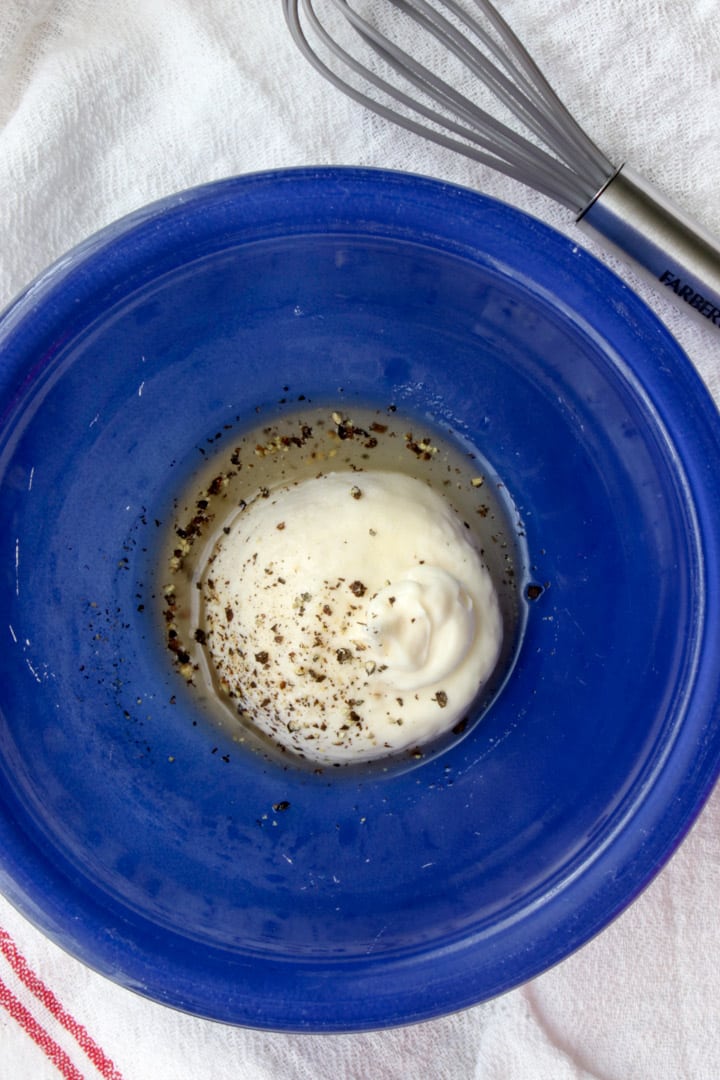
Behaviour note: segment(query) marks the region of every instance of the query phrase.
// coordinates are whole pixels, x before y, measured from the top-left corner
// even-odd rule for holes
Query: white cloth
[[[150,200],[207,180],[272,167],[325,163],[383,166],[421,172],[476,187],[527,210],[586,244],[566,212],[537,194],[366,115],[317,76],[296,52],[284,27],[280,0],[180,0],[2,0],[0,24],[0,306],[46,265],[91,232]],[[720,884],[720,792],[715,793],[684,846],[646,893],[602,935],[548,974],[492,1003],[410,1029],[350,1036],[285,1036],[221,1027],[145,1001],[93,974],[45,939],[2,899],[0,909],[0,1076],[20,1080],[107,1076],[132,1080],[360,1080],[418,1076],[463,1080],[713,1080],[720,1075],[720,933],[716,916]],[[720,99],[720,23],[717,0],[623,0],[498,0],[498,4],[573,112],[613,161],[627,160],[719,235],[717,107]],[[611,257],[604,256],[666,321],[720,401],[720,365],[717,335],[690,322]]]

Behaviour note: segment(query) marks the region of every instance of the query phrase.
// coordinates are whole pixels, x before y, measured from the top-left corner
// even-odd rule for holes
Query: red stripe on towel
[[[66,1053],[51,1037],[0,978],[0,1006],[4,1007],[12,1018],[21,1026],[45,1054],[66,1080],[83,1080],[82,1074],[76,1068]]]
[[[104,1080],[122,1080],[122,1075],[112,1062],[95,1042],[82,1024],[66,1011],[56,996],[33,971],[15,945],[11,937],[4,929],[0,928],[0,950],[19,979],[48,1010],[52,1015],[75,1039]],[[79,1072],[72,1075],[80,1076]]]

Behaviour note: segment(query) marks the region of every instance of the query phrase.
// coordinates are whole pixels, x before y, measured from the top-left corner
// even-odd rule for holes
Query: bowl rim
[[[662,404],[662,423],[671,425],[684,450],[697,520],[697,541],[706,572],[701,650],[694,674],[695,708],[707,718],[698,728],[705,740],[689,746],[676,739],[611,837],[558,896],[540,897],[534,913],[534,929],[544,946],[528,953],[527,934],[512,922],[493,938],[480,934],[446,946],[442,954],[376,962],[370,970],[353,969],[355,1006],[328,1013],[332,992],[318,992],[315,963],[295,963],[295,1006],[287,1006],[287,989],[278,990],[285,974],[257,973],[250,962],[191,947],[180,937],[172,961],[167,949],[161,963],[153,952],[106,935],[107,912],[53,866],[50,858],[17,830],[9,814],[0,813],[0,887],[9,900],[51,939],[87,964],[130,989],[182,1010],[226,1022],[285,1031],[361,1031],[415,1022],[470,1006],[515,987],[557,963],[593,937],[628,906],[666,864],[694,822],[720,774],[720,725],[711,723],[719,710],[720,659],[720,633],[709,617],[720,596],[720,525],[715,520],[720,497],[720,421],[716,406],[685,354],[656,316],[624,282],[573,241],[526,214],[492,198],[445,182],[396,171],[335,166],[273,170],[215,181],[155,201],[105,227],[55,262],[21,292],[0,317],[0,422],[4,423],[36,372],[26,363],[30,345],[52,330],[72,291],[96,289],[98,269],[110,280],[120,268],[119,250],[139,234],[159,233],[157,224],[180,231],[194,221],[201,230],[203,208],[218,199],[232,200],[281,187],[289,204],[293,191],[314,189],[380,191],[389,203],[397,197],[428,201],[450,216],[492,213],[542,245],[542,254],[530,257],[525,272],[541,292],[540,270],[550,258],[582,271],[604,297],[603,317],[611,327],[616,349],[630,335],[642,334],[653,349],[666,351],[668,363],[642,372],[643,387]],[[598,317],[590,294],[573,298],[573,316],[592,329]],[[253,986],[252,1000],[239,1000],[232,987]],[[632,874],[607,876],[606,869],[632,865]],[[387,998],[394,1000],[394,1011],[387,1013]]]

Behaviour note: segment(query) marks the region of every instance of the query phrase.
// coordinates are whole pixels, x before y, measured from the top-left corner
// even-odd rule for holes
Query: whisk
[[[628,165],[614,166],[567,110],[511,28],[488,0],[375,0],[364,5],[376,18],[361,14],[349,0],[282,0],[288,28],[302,53],[324,77],[357,102],[398,125],[509,176],[571,209],[580,226],[600,236],[608,248],[624,256],[672,300],[720,332],[720,247],[715,239],[680,211]],[[488,93],[524,127],[531,139],[517,132],[447,80],[448,68]],[[408,30],[425,43],[429,59],[425,63],[402,48]]]

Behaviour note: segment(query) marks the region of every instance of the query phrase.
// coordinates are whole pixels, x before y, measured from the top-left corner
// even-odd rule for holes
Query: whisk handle
[[[579,226],[602,236],[606,246],[631,259],[635,265],[664,295],[720,333],[720,246],[716,240],[675,207],[646,180],[627,166],[622,166],[578,219]]]

